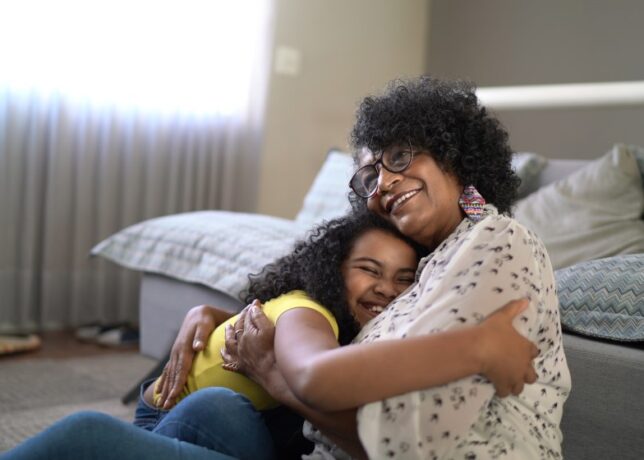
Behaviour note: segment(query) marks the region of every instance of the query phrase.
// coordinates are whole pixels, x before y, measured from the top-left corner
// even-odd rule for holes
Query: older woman
[[[422,458],[561,458],[561,433],[559,429],[563,406],[570,389],[570,376],[564,354],[553,270],[545,249],[538,237],[508,216],[518,182],[510,167],[511,154],[504,129],[478,103],[471,85],[443,82],[426,77],[410,82],[394,82],[384,95],[363,100],[352,135],[360,168],[351,182],[358,204],[366,203],[369,209],[394,223],[400,231],[433,251],[419,266],[416,285],[394,301],[383,314],[364,328],[355,341],[362,343],[425,334],[476,324],[504,302],[522,295],[530,299],[530,306],[520,318],[519,330],[539,347],[540,355],[535,364],[538,380],[519,395],[500,400],[490,386],[475,375],[439,387],[404,395],[367,405],[358,412],[360,440],[371,457]]]
[[[511,152],[504,129],[479,104],[471,85],[421,78],[417,80],[392,82],[383,95],[366,98],[360,106],[352,135],[358,169],[351,181],[354,206],[365,207],[395,224],[402,233],[427,247],[431,252],[418,267],[417,282],[363,329],[354,343],[382,342],[460,329],[480,322],[504,303],[519,297],[529,298],[529,307],[520,317],[516,328],[526,337],[538,344],[540,355],[536,362],[537,382],[520,393],[516,387],[509,398],[501,399],[487,380],[475,375],[421,391],[413,391],[366,404],[357,413],[360,447],[351,433],[351,416],[344,430],[321,422],[320,427],[335,440],[331,442],[309,424],[304,429],[316,443],[315,458],[343,457],[335,443],[358,455],[362,446],[370,458],[561,458],[561,413],[570,389],[570,377],[564,353],[553,272],[546,250],[537,236],[508,216],[519,181],[510,168]],[[308,362],[307,369],[295,369],[289,361],[269,366],[271,327],[257,313],[253,333],[240,336],[239,366],[277,396],[314,422],[315,414],[305,412],[313,407],[323,411],[350,409],[356,401],[346,396],[359,378],[371,378],[374,383],[392,377],[388,368],[366,371],[374,357],[350,346],[332,351],[323,358]],[[303,388],[291,376],[299,371],[311,375],[316,384]],[[393,378],[402,381],[418,370],[411,364],[407,370],[397,370]],[[193,320],[191,331],[203,320]]]

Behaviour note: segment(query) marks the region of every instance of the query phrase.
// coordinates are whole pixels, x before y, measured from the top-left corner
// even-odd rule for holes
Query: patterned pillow
[[[644,254],[617,256],[584,262],[555,272],[561,311],[561,320],[564,328],[587,335],[619,341],[644,341]]]
[[[548,160],[539,154],[527,152],[520,152],[514,154],[512,158],[512,168],[521,180],[521,183],[518,190],[518,197],[522,198],[537,190],[539,182],[539,176],[547,164]]]

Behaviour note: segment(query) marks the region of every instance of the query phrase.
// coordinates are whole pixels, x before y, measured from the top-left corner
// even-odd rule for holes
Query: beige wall
[[[433,0],[427,71],[436,76],[471,79],[481,86],[613,81],[644,80],[644,63],[642,47],[642,19],[644,15],[644,2],[637,0],[542,0],[538,1],[520,0]],[[531,150],[550,157],[579,158],[594,158],[607,151],[615,141],[644,145],[644,108],[601,109],[527,110],[499,113],[499,117],[508,129],[514,150]]]
[[[386,82],[396,77],[420,75],[425,68],[426,45],[428,41],[429,0],[276,0],[274,50],[283,45],[301,51],[301,72],[295,76],[272,73],[267,104],[265,134],[259,185],[258,212],[292,219],[301,206],[304,196],[330,147],[346,148],[356,106],[364,95],[380,90]]]

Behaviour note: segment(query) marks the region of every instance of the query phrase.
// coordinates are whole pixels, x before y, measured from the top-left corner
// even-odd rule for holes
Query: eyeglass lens
[[[401,172],[407,168],[411,162],[413,152],[408,149],[392,149],[386,151],[375,163],[359,168],[352,178],[350,184],[351,188],[360,196],[366,198],[372,195],[376,190],[378,181],[379,173],[377,166],[379,162],[384,168],[393,173]]]

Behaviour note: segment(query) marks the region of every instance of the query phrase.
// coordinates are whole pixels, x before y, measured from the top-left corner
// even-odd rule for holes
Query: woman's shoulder
[[[472,227],[472,235],[480,238],[489,239],[529,239],[541,242],[540,238],[532,231],[512,217],[504,214],[489,215],[483,219]]]
[[[533,231],[526,227],[510,216],[501,214],[488,215],[477,223],[471,223],[468,229],[460,239],[462,244],[457,244],[454,254],[460,254],[467,257],[475,254],[495,256],[502,253],[511,257],[530,258],[544,258],[546,250],[542,241]]]

